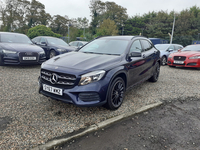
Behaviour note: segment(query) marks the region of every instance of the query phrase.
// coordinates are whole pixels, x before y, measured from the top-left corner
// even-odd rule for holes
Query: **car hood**
[[[185,51],[181,52],[183,51],[180,52],[172,53],[171,56],[182,56],[189,57],[196,56],[200,56],[200,52],[194,51]]]
[[[44,50],[40,47],[36,45],[32,44],[27,44],[13,43],[0,43],[0,45],[3,49],[15,51],[20,52],[40,52]]]
[[[76,52],[69,52],[71,53],[66,53],[52,58],[45,62],[44,64],[53,66],[71,69],[82,70],[87,70],[89,71],[105,69],[117,64],[118,63],[121,61],[121,56],[109,55],[92,54],[88,53]]]

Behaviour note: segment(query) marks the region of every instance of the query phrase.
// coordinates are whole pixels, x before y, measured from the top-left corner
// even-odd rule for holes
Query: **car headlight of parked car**
[[[171,54],[170,56],[169,54],[168,58],[172,58]]]
[[[66,49],[56,49],[61,52],[66,52]]]
[[[79,85],[86,85],[93,82],[98,81],[104,76],[105,72],[104,70],[98,70],[100,71],[95,71],[85,74],[81,76],[81,81],[80,79]]]
[[[16,54],[18,52],[14,51],[8,50],[3,49],[3,53],[8,54]]]
[[[189,59],[200,59],[200,56],[192,56],[194,57],[189,57]]]
[[[46,54],[44,53],[46,52],[42,51],[38,53],[41,55]]]

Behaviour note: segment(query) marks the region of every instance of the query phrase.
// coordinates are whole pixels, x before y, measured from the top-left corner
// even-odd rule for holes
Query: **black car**
[[[33,43],[34,43],[39,46],[43,48],[45,52],[47,60],[48,59],[54,57],[54,56],[62,54],[76,50],[75,48],[69,46],[66,42],[61,39],[53,37],[47,36],[40,36],[36,37],[32,39]]]
[[[80,106],[96,106],[105,104],[110,109],[117,109],[122,104],[124,97],[124,93],[127,89],[144,81],[148,80],[154,82],[158,80],[160,69],[160,54],[159,50],[155,49],[151,41],[145,37],[137,36],[110,36],[106,37],[101,37],[94,40],[86,45],[76,52],[72,52],[52,58],[41,65],[41,73],[39,79],[39,93],[49,97]]]
[[[77,49],[81,48],[83,46],[89,42],[86,41],[73,41],[69,43],[69,46],[73,47]]]
[[[26,64],[24,65],[31,64],[40,64],[47,60],[46,59],[45,54],[43,49],[38,46],[37,46],[34,44],[32,42],[26,35],[17,33],[4,32],[0,32],[0,65],[13,65]]]

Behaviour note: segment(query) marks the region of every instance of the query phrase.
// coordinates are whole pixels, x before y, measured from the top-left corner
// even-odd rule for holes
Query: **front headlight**
[[[168,58],[172,58],[172,56],[170,54]]]
[[[3,50],[3,53],[8,54],[16,54],[18,52],[14,51],[8,50]]]
[[[190,57],[189,59],[200,59],[200,56],[192,56],[194,57]]]
[[[56,49],[61,52],[66,52],[66,49]]]
[[[93,82],[98,81],[104,76],[105,72],[104,70],[98,70],[100,71],[95,71],[85,74],[81,76],[81,81],[80,79],[79,85],[86,85]]]
[[[38,53],[40,54],[38,55],[42,55],[45,54],[45,53],[46,52],[42,51]]]

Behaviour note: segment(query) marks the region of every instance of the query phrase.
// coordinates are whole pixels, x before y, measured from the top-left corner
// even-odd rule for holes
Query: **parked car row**
[[[9,64],[13,65],[24,64],[42,64],[45,60],[46,62],[46,57],[44,51],[41,47],[37,46],[34,44],[32,42],[26,35],[17,33],[1,32],[0,33],[0,65],[4,65]]]
[[[167,63],[168,56],[172,53],[176,52],[181,49],[183,48],[183,46],[178,44],[156,44],[155,47],[159,50],[160,50],[161,65],[166,65]]]
[[[47,36],[40,36],[36,37],[31,40],[25,35],[23,34],[8,32],[0,32],[0,65],[17,65],[22,64],[26,65],[31,64],[41,64],[48,59],[49,59],[55,56],[69,52],[74,51],[86,44],[87,42],[82,41],[80,42],[76,41],[72,44],[73,46],[68,45],[66,42],[61,39],[53,37]],[[78,44],[77,47],[73,45]]]
[[[158,44],[154,46],[152,42],[147,38],[139,36],[110,36],[97,38],[90,42],[76,41],[70,43],[71,47],[61,39],[47,36],[40,36],[30,40],[26,35],[15,33],[0,32],[0,65],[13,64],[42,64],[39,79],[39,93],[52,98],[80,106],[99,106],[103,105],[112,110],[119,108],[123,101],[126,89],[148,80],[155,83],[158,79],[160,70],[160,65],[164,65],[168,64],[169,66],[194,67],[200,69],[200,45],[191,45],[184,48],[182,45],[176,44]]]

